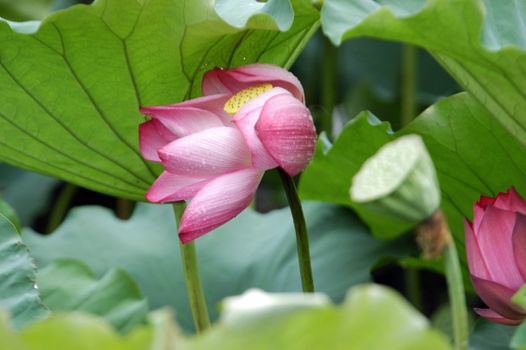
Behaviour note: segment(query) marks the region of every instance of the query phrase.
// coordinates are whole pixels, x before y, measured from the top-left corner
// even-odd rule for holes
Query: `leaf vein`
[[[104,158],[114,163],[131,175],[135,178],[146,184],[150,184],[145,181],[129,170],[126,166],[122,165],[117,161],[113,160],[112,158],[101,152],[100,152],[81,139],[66,125],[57,117],[34,95],[25,87],[7,67],[4,63],[0,61],[0,65],[3,69],[21,90],[28,96],[48,115],[63,129],[70,135],[78,142],[85,147],[90,150]],[[113,176],[112,174],[101,169],[97,171],[105,173],[108,175]]]
[[[130,144],[117,130],[107,117],[101,108],[97,103],[83,83],[78,76],[73,68],[66,55],[64,41],[63,36],[58,27],[54,24],[61,39],[64,50],[63,60],[66,64],[70,73],[81,89],[87,98],[93,106],[103,121],[108,127],[116,137],[119,141],[129,148],[134,154],[145,166],[150,172],[154,175],[147,162],[142,158],[137,149]],[[141,177],[142,180],[147,183],[150,183],[150,179],[145,179]]]
[[[97,172],[100,172],[104,174],[114,178],[118,180],[133,186],[136,187],[137,185],[126,180],[100,170],[94,167],[89,163],[74,158],[70,156],[70,155],[51,145],[45,141],[37,137],[15,123],[13,122],[6,116],[2,113],[0,113],[0,118],[5,121],[13,127],[37,142],[41,143],[44,146],[60,155],[65,157],[86,167]],[[26,155],[28,153],[21,152],[19,149],[18,151]],[[7,148],[13,148],[12,146]],[[49,165],[51,164],[47,163]]]

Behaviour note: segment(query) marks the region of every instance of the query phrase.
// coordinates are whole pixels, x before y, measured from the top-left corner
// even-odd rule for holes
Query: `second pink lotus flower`
[[[182,242],[186,243],[216,228],[234,217],[247,207],[251,201],[265,170],[281,166],[289,175],[294,176],[304,169],[311,159],[315,148],[316,133],[309,110],[305,107],[303,88],[297,79],[287,71],[272,65],[254,64],[228,70],[216,69],[205,74],[202,83],[203,97],[171,105],[141,108],[141,112],[153,118],[141,125],[139,130],[140,148],[145,159],[162,163],[165,169],[146,194],[148,201],[161,203],[192,199],[185,211],[179,227],[179,235]]]
[[[478,294],[490,309],[474,309],[478,314],[492,321],[504,324],[517,324],[526,318],[526,310],[513,303],[511,299],[518,289],[526,283],[526,203],[512,187],[508,192],[499,194],[496,198],[482,196],[474,207],[474,218],[472,223],[466,220],[465,225],[467,258],[473,284]]]

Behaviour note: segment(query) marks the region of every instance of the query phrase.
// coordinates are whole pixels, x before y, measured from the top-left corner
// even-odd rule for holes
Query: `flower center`
[[[259,96],[273,88],[272,84],[266,83],[262,84],[257,84],[245,89],[238,92],[234,95],[226,102],[224,106],[224,110],[229,114],[233,116],[248,102],[254,98]]]

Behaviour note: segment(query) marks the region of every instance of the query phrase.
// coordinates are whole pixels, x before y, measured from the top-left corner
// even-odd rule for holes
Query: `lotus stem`
[[[201,333],[210,327],[210,324],[208,312],[200,277],[198,267],[196,250],[194,241],[184,244],[179,240],[180,249],[183,269],[188,298],[192,313],[195,328],[197,333]],[[179,226],[185,207],[184,202],[177,202],[173,204],[176,221]]]
[[[294,223],[295,228],[299,263],[302,288],[305,293],[310,293],[314,292],[314,287],[311,264],[307,228],[300,200],[293,180],[282,168],[278,168],[278,172],[280,176],[287,197]]]
[[[70,183],[66,183],[60,192],[56,201],[51,211],[46,229],[46,234],[51,234],[63,221],[74,197],[78,191],[78,187],[75,185]]]
[[[415,117],[417,104],[416,100],[417,68],[417,58],[418,50],[416,46],[408,44],[403,46],[402,56],[401,77],[401,127],[402,127],[410,123]]]
[[[333,136],[333,113],[336,100],[337,70],[336,72],[337,62],[337,48],[331,43],[329,39],[324,38],[324,48],[322,89],[321,100],[323,108],[321,122],[321,130],[326,132],[327,135],[331,140]]]
[[[425,258],[431,259],[443,254],[444,259],[445,273],[448,289],[452,319],[454,350],[468,350],[468,343],[469,335],[465,293],[461,269],[454,241],[445,217],[442,211],[438,210],[427,220],[418,226],[416,230],[417,234],[417,241],[423,250]]]
[[[115,211],[117,215],[117,217],[123,220],[126,220],[130,218],[133,212],[135,206],[135,202],[133,201],[122,198],[117,198],[116,201],[116,206]]]
[[[421,311],[423,310],[421,290],[421,276],[420,271],[416,268],[410,267],[404,270],[405,284],[407,298],[415,308]]]
[[[465,295],[461,269],[456,248],[452,238],[448,243],[444,252],[445,274],[446,276],[451,307],[452,321],[454,337],[454,349],[459,350],[468,350],[468,341],[469,337],[468,322]]]

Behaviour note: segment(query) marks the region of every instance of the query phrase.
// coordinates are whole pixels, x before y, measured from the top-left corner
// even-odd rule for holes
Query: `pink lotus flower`
[[[139,126],[139,136],[141,153],[145,159],[161,163],[165,169],[146,194],[148,201],[161,203],[192,199],[184,213],[178,229],[181,242],[186,243],[212,230],[233,218],[248,206],[254,195],[265,170],[280,166],[292,177],[304,169],[311,159],[315,148],[316,133],[309,110],[305,106],[302,86],[295,76],[283,69],[272,65],[254,64],[227,70],[216,69],[206,73],[202,81],[203,97],[171,105],[141,108],[141,112],[153,118]]]
[[[499,193],[496,199],[483,196],[474,204],[474,215],[473,224],[465,219],[466,244],[467,258],[473,284],[478,294],[490,309],[474,309],[478,314],[491,321],[504,324],[517,324],[526,318],[526,311],[510,300],[516,291],[526,283],[526,203],[512,187],[505,193]]]

